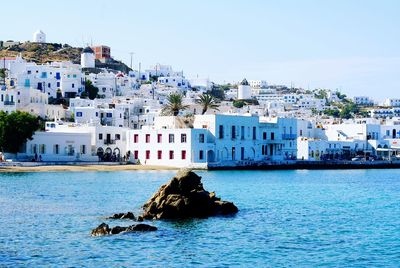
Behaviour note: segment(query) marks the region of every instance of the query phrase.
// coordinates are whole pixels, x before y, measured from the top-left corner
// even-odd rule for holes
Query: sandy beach
[[[167,167],[163,166],[137,165],[51,165],[29,166],[12,166],[8,165],[6,166],[0,166],[0,172],[54,172],[77,171],[119,171],[142,170],[176,170],[179,168]]]

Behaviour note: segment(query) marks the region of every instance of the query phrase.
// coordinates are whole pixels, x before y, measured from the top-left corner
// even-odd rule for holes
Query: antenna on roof
[[[133,52],[128,53],[130,54],[130,67],[133,71],[133,55],[136,53]]]

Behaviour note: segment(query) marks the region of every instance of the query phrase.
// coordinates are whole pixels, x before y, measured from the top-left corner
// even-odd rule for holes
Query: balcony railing
[[[15,102],[13,101],[4,101],[4,105],[15,105]]]
[[[297,135],[295,134],[282,134],[282,139],[285,140],[292,140],[297,138]]]
[[[109,145],[116,144],[116,141],[111,139],[105,139],[104,141],[104,145]]]

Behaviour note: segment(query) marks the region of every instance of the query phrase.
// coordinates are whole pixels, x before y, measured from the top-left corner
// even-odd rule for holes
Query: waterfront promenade
[[[225,165],[220,165],[217,163],[210,163],[207,170],[299,170],[303,169],[312,170],[337,169],[396,169],[400,168],[400,161],[304,161],[300,160],[296,161],[271,162],[255,162],[247,161],[232,163]],[[0,172],[45,172],[82,171],[107,171],[152,170],[176,170],[180,168],[176,167],[155,165],[145,165],[110,162],[4,162],[0,164]],[[197,170],[204,170],[204,168],[188,167]]]

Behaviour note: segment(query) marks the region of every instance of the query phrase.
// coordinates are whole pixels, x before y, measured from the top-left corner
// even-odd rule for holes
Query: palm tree
[[[198,99],[198,103],[202,106],[202,115],[204,115],[207,111],[209,109],[213,109],[219,111],[218,106],[216,103],[216,100],[212,95],[208,94],[203,94],[202,96],[201,94],[199,101]]]
[[[182,98],[183,100],[183,95],[178,93],[171,93],[167,98],[167,102],[164,106],[162,110],[162,113],[166,115],[171,115],[176,116],[178,115],[180,110],[184,110],[188,108],[188,106],[183,104]]]

